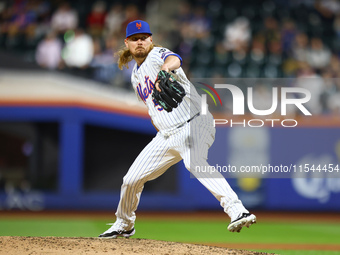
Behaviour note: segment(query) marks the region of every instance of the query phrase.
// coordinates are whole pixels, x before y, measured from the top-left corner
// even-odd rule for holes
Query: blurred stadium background
[[[130,73],[132,68],[119,71],[113,53],[123,45],[126,24],[135,19],[144,19],[150,23],[154,41],[180,54],[183,59],[183,66],[189,78],[313,78],[309,84],[313,97],[308,107],[313,115],[301,127],[287,130],[283,128],[267,128],[252,130],[237,128],[229,130],[225,141],[229,147],[226,161],[236,165],[240,158],[251,164],[260,161],[274,165],[311,163],[340,164],[340,81],[340,2],[333,0],[297,0],[239,1],[235,0],[159,1],[154,0],[132,1],[96,1],[22,0],[0,1],[0,210],[29,210],[33,211],[62,209],[83,210],[114,210],[119,200],[119,191],[123,176],[134,159],[155,133],[143,104],[137,101],[130,84]],[[258,179],[230,178],[230,183],[248,208],[257,210],[340,211],[340,178],[325,178],[311,179],[307,178],[297,179]],[[191,179],[181,163],[156,180],[146,184],[139,210],[211,210],[220,209],[216,200],[197,182]],[[260,102],[271,97],[270,86],[257,86],[256,90]]]

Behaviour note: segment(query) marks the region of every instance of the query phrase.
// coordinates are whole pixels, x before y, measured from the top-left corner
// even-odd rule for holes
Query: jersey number
[[[163,107],[159,106],[159,104],[154,100],[156,99],[152,99],[155,106],[155,108],[156,106],[158,111],[163,111]],[[157,106],[158,106],[158,107],[157,108]]]

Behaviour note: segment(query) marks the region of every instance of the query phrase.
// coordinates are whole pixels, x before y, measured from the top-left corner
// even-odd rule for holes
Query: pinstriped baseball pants
[[[135,160],[124,177],[121,189],[120,199],[116,214],[117,219],[125,223],[127,231],[132,228],[136,219],[135,212],[137,209],[145,182],[155,179],[161,175],[171,166],[183,159],[186,168],[214,195],[229,216],[233,221],[241,212],[248,212],[223,176],[217,170],[212,173],[199,173],[195,172],[196,166],[204,167],[201,169],[207,169],[210,167],[207,162],[208,149],[214,141],[215,129],[212,125],[212,116],[199,116],[195,118],[190,122],[181,127],[174,133],[168,136],[164,136],[158,132],[151,142],[145,147]]]

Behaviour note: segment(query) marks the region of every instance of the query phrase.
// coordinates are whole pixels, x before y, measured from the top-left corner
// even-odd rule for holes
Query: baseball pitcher
[[[228,230],[232,232],[239,232],[244,226],[248,227],[257,221],[255,215],[249,213],[223,176],[217,170],[212,173],[195,173],[195,165],[209,169],[207,161],[208,150],[214,141],[215,135],[215,129],[213,125],[213,117],[209,112],[205,115],[200,114],[201,98],[194,87],[187,78],[181,67],[182,61],[180,56],[166,48],[158,47],[153,44],[152,35],[148,23],[138,19],[128,24],[126,30],[125,48],[118,53],[119,57],[118,64],[119,68],[128,67],[128,63],[134,58],[136,62],[132,72],[131,81],[138,99],[144,101],[153,124],[158,132],[151,142],[146,146],[135,160],[124,177],[121,189],[120,199],[116,213],[116,220],[109,229],[98,237],[103,238],[129,237],[135,234],[134,224],[136,219],[135,212],[138,206],[144,185],[147,181],[155,179],[161,175],[172,165],[182,160],[187,168],[217,199],[227,215],[231,218],[231,222],[228,226]]]

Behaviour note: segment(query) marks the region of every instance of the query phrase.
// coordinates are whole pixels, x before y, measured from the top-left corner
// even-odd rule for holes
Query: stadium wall
[[[117,97],[108,98],[105,91],[105,97],[89,98],[77,92],[73,97],[56,96],[48,98],[42,93],[38,98],[34,92],[32,96],[19,97],[22,92],[11,94],[16,83],[10,84],[12,88],[10,92],[3,82],[0,87],[0,128],[7,123],[56,123],[57,130],[58,156],[56,180],[55,188],[28,188],[24,186],[8,188],[2,177],[0,189],[0,210],[11,210],[15,209],[28,210],[64,209],[114,210],[119,200],[119,185],[129,165],[119,166],[120,171],[101,171],[99,164],[90,171],[98,171],[99,181],[98,187],[87,188],[84,184],[86,176],[87,148],[87,126],[104,128],[113,132],[130,132],[138,137],[148,137],[144,140],[137,143],[140,148],[154,135],[155,131],[143,107],[136,107],[132,104],[117,103]],[[227,128],[218,126],[215,142],[209,153],[209,161],[213,166],[220,157],[221,151],[225,152],[223,165],[230,164],[235,166],[260,164],[276,166],[304,165],[307,161],[309,164],[340,165],[340,137],[339,126],[328,126],[316,127],[312,125],[293,128],[267,127],[251,129],[247,127]],[[325,171],[321,177],[311,179],[313,172],[306,173],[302,171],[302,175],[282,178],[268,178],[264,175],[252,176],[238,176],[231,173],[226,173],[229,182],[246,205],[250,208],[273,210],[289,210],[340,211],[340,177],[340,171],[334,170],[336,175],[330,175]],[[212,210],[219,209],[219,204],[207,190],[196,180],[192,178],[181,162],[179,165],[151,184],[147,184],[140,203],[140,210]],[[135,140],[125,139],[126,159],[133,160],[138,152],[131,153],[129,148],[137,147]],[[112,182],[116,183],[114,188],[100,189],[101,183],[111,185],[107,174],[111,174]],[[106,168],[110,168],[109,162],[113,162],[112,169],[116,168],[114,162],[124,161],[111,154],[112,161],[107,161]],[[121,148],[121,141],[111,146]],[[170,188],[160,188],[157,184],[158,180],[162,185]],[[96,130],[94,141],[101,130]],[[98,148],[104,143],[98,139]],[[90,87],[85,87],[91,95]],[[91,184],[92,177],[86,181]],[[42,172],[49,170],[44,168]]]

